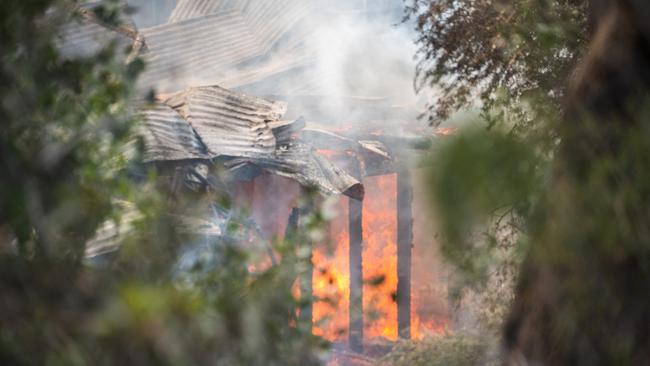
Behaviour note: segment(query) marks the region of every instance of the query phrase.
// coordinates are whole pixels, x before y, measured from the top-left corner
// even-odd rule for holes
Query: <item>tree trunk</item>
[[[644,172],[650,164],[650,139],[648,135],[648,97],[650,90],[650,2],[638,0],[593,0],[591,14],[593,33],[588,52],[575,74],[567,95],[564,121],[558,129],[561,139],[553,180],[538,215],[531,224],[531,251],[522,269],[514,303],[505,330],[505,342],[508,364],[514,365],[650,365],[650,236],[646,233],[650,223],[650,180]]]

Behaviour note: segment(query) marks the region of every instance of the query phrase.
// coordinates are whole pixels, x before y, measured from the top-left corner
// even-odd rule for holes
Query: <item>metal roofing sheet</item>
[[[140,112],[144,119],[141,132],[145,145],[144,159],[146,162],[153,161],[168,161],[194,159],[210,159],[207,147],[203,143],[197,133],[181,115],[168,105],[161,103],[157,103],[154,105],[144,109]]]
[[[148,45],[148,52],[144,57],[148,65],[138,82],[141,88],[156,88],[162,90],[178,89],[179,86],[216,83],[229,77],[236,69],[237,64],[260,55],[264,52],[262,46],[251,31],[240,14],[236,12],[223,12],[171,24],[166,24],[141,30]]]
[[[178,0],[176,5],[169,18],[168,22],[171,23],[177,22],[218,12],[241,8],[242,4],[242,0]]]
[[[207,148],[208,154],[212,156],[252,157],[273,154],[276,146],[276,140],[269,123],[276,121],[286,112],[287,105],[282,102],[275,102],[232,92],[226,89],[216,86],[189,88],[168,98],[165,103],[173,108],[191,125]]]
[[[179,2],[168,24],[142,29],[149,51],[146,57],[148,66],[138,82],[141,88],[155,88],[159,90],[177,89],[189,85],[218,83],[231,88],[253,83],[264,78],[304,65],[308,58],[299,50],[308,40],[304,27],[297,26],[309,12],[309,4],[298,0],[258,1],[218,1],[196,0]]]
[[[311,145],[299,140],[293,140],[278,146],[273,154],[252,159],[242,158],[236,158],[225,162],[226,167],[232,170],[241,169],[250,164],[256,165],[272,174],[283,176],[295,180],[304,186],[316,187],[325,194],[343,194],[359,200],[363,198],[364,193],[362,184],[343,170],[337,167],[325,158],[317,154]]]

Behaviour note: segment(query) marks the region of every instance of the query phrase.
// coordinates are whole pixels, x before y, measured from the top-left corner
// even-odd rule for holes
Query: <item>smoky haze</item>
[[[289,120],[305,117],[308,126],[300,136],[322,151],[338,149],[325,133],[313,133],[317,130],[336,133],[364,143],[380,142],[392,158],[385,172],[375,167],[378,176],[364,179],[358,159],[348,159],[348,155],[330,157],[336,165],[363,181],[369,194],[368,204],[384,202],[385,206],[370,206],[367,213],[386,213],[388,218],[377,216],[376,225],[366,229],[366,239],[373,240],[366,248],[381,249],[381,254],[366,253],[366,260],[384,271],[387,267],[383,250],[396,247],[389,236],[380,237],[378,229],[394,221],[396,198],[395,175],[382,175],[417,162],[418,153],[405,147],[404,140],[409,140],[428,126],[417,118],[424,108],[423,97],[417,97],[413,87],[416,47],[412,24],[400,22],[403,16],[402,0],[374,1],[238,0],[210,0],[229,4],[224,16],[208,15],[210,21],[228,23],[223,28],[213,24],[193,25],[194,19],[175,20],[176,27],[167,24],[175,5],[166,0],[159,0],[159,8],[144,0],[130,0],[134,6],[143,5],[133,19],[148,41],[152,53],[164,48],[168,56],[149,60],[155,72],[144,78],[160,93],[170,93],[191,86],[215,84],[248,94],[288,102],[288,110],[282,119]],[[437,258],[429,214],[426,210],[428,200],[413,199],[416,221],[414,226],[413,297],[413,316],[423,322],[446,318],[447,311],[443,283],[444,270]],[[285,231],[290,209],[296,206],[301,189],[295,181],[262,174],[246,189],[240,184],[235,186],[234,202],[236,207],[247,207],[266,239]],[[332,197],[331,236],[336,238],[333,249],[342,273],[347,272],[349,225],[348,200]],[[241,45],[248,42],[255,48],[269,31],[251,35],[249,31],[258,29],[280,30],[282,34],[270,46],[257,53]],[[261,4],[275,4],[281,12],[297,16],[287,17],[266,8],[268,18],[246,18],[239,22],[241,14]],[[419,199],[423,196],[415,174],[413,180]],[[347,308],[348,297],[344,296],[339,309]],[[220,49],[222,39],[231,39]],[[179,52],[192,52],[187,58]],[[348,318],[344,315],[342,323],[347,324]]]
[[[175,5],[174,0],[129,0],[129,4],[138,9],[132,18],[149,43],[151,55],[146,56],[151,70],[144,74],[143,90],[151,88],[161,93],[169,93],[191,86],[214,84],[253,95],[286,101],[290,104],[285,119],[294,119],[302,116],[310,121],[342,127],[358,127],[391,123],[393,130],[407,122],[413,125],[423,105],[414,92],[413,83],[416,47],[413,41],[412,25],[401,22],[403,13],[402,0],[364,1],[264,0],[264,4],[277,4],[278,12],[291,14],[294,10],[296,17],[278,15],[278,19],[249,18],[243,23],[254,29],[268,27],[264,22],[286,23],[286,28],[276,28],[283,33],[273,45],[260,54],[246,56],[247,49],[242,49],[243,58],[233,61],[222,55],[231,51],[238,44],[248,42],[248,36],[242,32],[240,40],[233,32],[234,25],[208,31],[204,28],[183,30],[166,25]],[[212,0],[216,3],[224,3],[221,9],[225,16],[213,20],[226,22],[246,12],[256,0]],[[172,52],[163,57],[156,55],[158,45],[164,46],[179,35],[183,35],[177,55]],[[219,52],[216,43],[205,43],[207,37],[217,40],[231,37],[235,45]],[[183,59],[178,53],[191,49],[193,43],[197,43],[192,51],[197,53]],[[187,24],[188,20],[182,20],[179,24]]]

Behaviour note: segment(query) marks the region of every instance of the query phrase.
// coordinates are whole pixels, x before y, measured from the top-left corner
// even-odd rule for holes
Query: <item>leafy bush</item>
[[[158,172],[141,168],[136,147],[135,157],[125,157],[125,146],[133,140],[132,129],[137,123],[131,112],[134,82],[145,64],[129,49],[124,51],[112,40],[90,55],[62,58],[57,49],[61,26],[75,19],[75,3],[54,0],[28,0],[4,2],[0,10],[0,116],[2,123],[0,134],[0,254],[0,365],[309,365],[318,363],[315,354],[322,345],[297,319],[296,310],[307,304],[307,300],[297,301],[291,292],[294,281],[305,272],[307,260],[295,243],[306,242],[299,236],[291,243],[277,243],[273,248],[282,260],[277,265],[261,267],[254,273],[249,270],[262,256],[247,245],[245,225],[235,216],[224,225],[226,232],[218,237],[205,237],[179,231],[178,217],[211,205],[227,206],[227,195],[215,191],[202,197],[172,193],[156,179]],[[118,237],[123,249],[101,261],[88,262],[83,259],[85,246],[103,224],[111,221],[129,228]],[[105,1],[93,9],[93,15],[106,25],[118,26],[121,9],[117,1]],[[198,247],[188,264],[180,265],[184,255]],[[306,225],[316,225],[319,219],[307,220]],[[135,171],[141,179],[132,179]]]
[[[445,334],[426,338],[420,341],[410,341],[402,340],[398,341],[392,351],[384,357],[381,361],[388,365],[395,366],[453,366],[498,365],[497,358],[488,354],[489,349],[489,344],[485,340],[475,336]]]

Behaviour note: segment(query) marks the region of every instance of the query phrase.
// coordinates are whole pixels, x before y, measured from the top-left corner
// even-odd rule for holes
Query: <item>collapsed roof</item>
[[[268,123],[279,120],[286,111],[287,107],[286,103],[269,101],[232,92],[217,86],[189,88],[166,99],[165,103],[178,112],[198,134],[212,157],[225,156],[245,156],[249,157],[270,155],[274,152],[276,145],[275,137]]]
[[[139,82],[141,88],[156,87],[165,90],[185,89],[146,106],[139,111],[143,119],[140,132],[145,144],[144,159],[151,164],[166,164],[183,168],[173,171],[188,183],[202,185],[210,184],[210,166],[220,164],[234,176],[249,179],[263,171],[293,179],[302,185],[315,187],[325,194],[343,194],[359,200],[364,196],[361,176],[369,172],[384,174],[393,167],[384,167],[393,160],[392,153],[382,141],[390,136],[375,139],[306,126],[304,119],[281,121],[287,110],[286,103],[257,98],[229,90],[255,90],[257,94],[278,94],[279,90],[291,96],[290,102],[298,113],[309,111],[311,118],[355,118],[358,114],[372,119],[411,118],[412,111],[398,106],[390,106],[383,99],[310,96],[328,76],[314,67],[315,53],[307,47],[310,37],[301,24],[309,10],[308,2],[297,0],[262,1],[256,0],[179,0],[167,24],[137,30],[130,24],[112,28],[100,22],[88,11],[81,11],[81,22],[66,27],[60,46],[63,53],[73,56],[78,52],[94,52],[101,45],[116,37],[121,45],[133,45],[136,50],[143,49],[147,67]],[[351,159],[364,161],[364,172],[355,178],[318,152],[331,148],[354,151]],[[110,251],[128,225],[120,227],[109,223],[99,233],[93,245],[88,245],[90,255]],[[200,227],[209,235],[220,235],[220,227],[196,219],[183,225],[200,234]],[[411,146],[411,140],[403,144]]]
[[[287,104],[247,96],[217,86],[189,87],[141,111],[145,121],[143,133],[146,146],[145,161],[164,162],[223,159],[234,175],[251,177],[264,171],[294,179],[303,185],[316,186],[326,194],[346,194],[359,199],[363,193],[360,182],[318,154],[316,150],[335,146],[358,151],[358,158],[383,168],[376,172],[384,172],[385,162],[392,160],[392,153],[379,141],[372,136],[345,136],[312,128],[302,131],[304,123],[278,122],[287,110]],[[168,23],[141,30],[145,37],[129,26],[111,30],[121,36],[143,45],[146,38],[148,65],[143,79],[148,83],[181,78],[188,84],[188,77],[206,81],[222,79],[234,85],[259,85],[265,74],[275,75],[285,67],[291,68],[289,61],[305,66],[292,50],[304,47],[304,32],[295,29],[310,7],[302,0],[259,1],[249,0],[179,0]],[[293,113],[304,112],[319,119],[326,115],[342,118],[347,114],[352,120],[358,115],[375,118],[410,118],[412,113],[398,106],[387,105],[385,100],[374,98],[342,98],[291,95],[291,103],[296,105]],[[76,28],[76,33],[108,33],[104,25],[98,23],[89,11],[81,11],[89,29]],[[69,46],[88,37],[69,38]],[[275,52],[273,59],[261,62],[271,51]],[[338,144],[321,144],[332,137]],[[302,78],[302,84],[308,84],[308,78]],[[341,104],[355,108],[340,108]]]
[[[228,170],[235,175],[241,170],[248,170],[252,166],[264,171],[293,179],[305,186],[314,186],[325,194],[344,194],[357,199],[363,199],[363,189],[360,182],[318,154],[311,145],[294,136],[305,124],[302,120],[281,123],[280,118],[286,109],[286,104],[239,94],[217,86],[208,86],[186,89],[140,111],[145,120],[141,131],[145,144],[145,160],[151,163],[156,162],[221,159]]]

